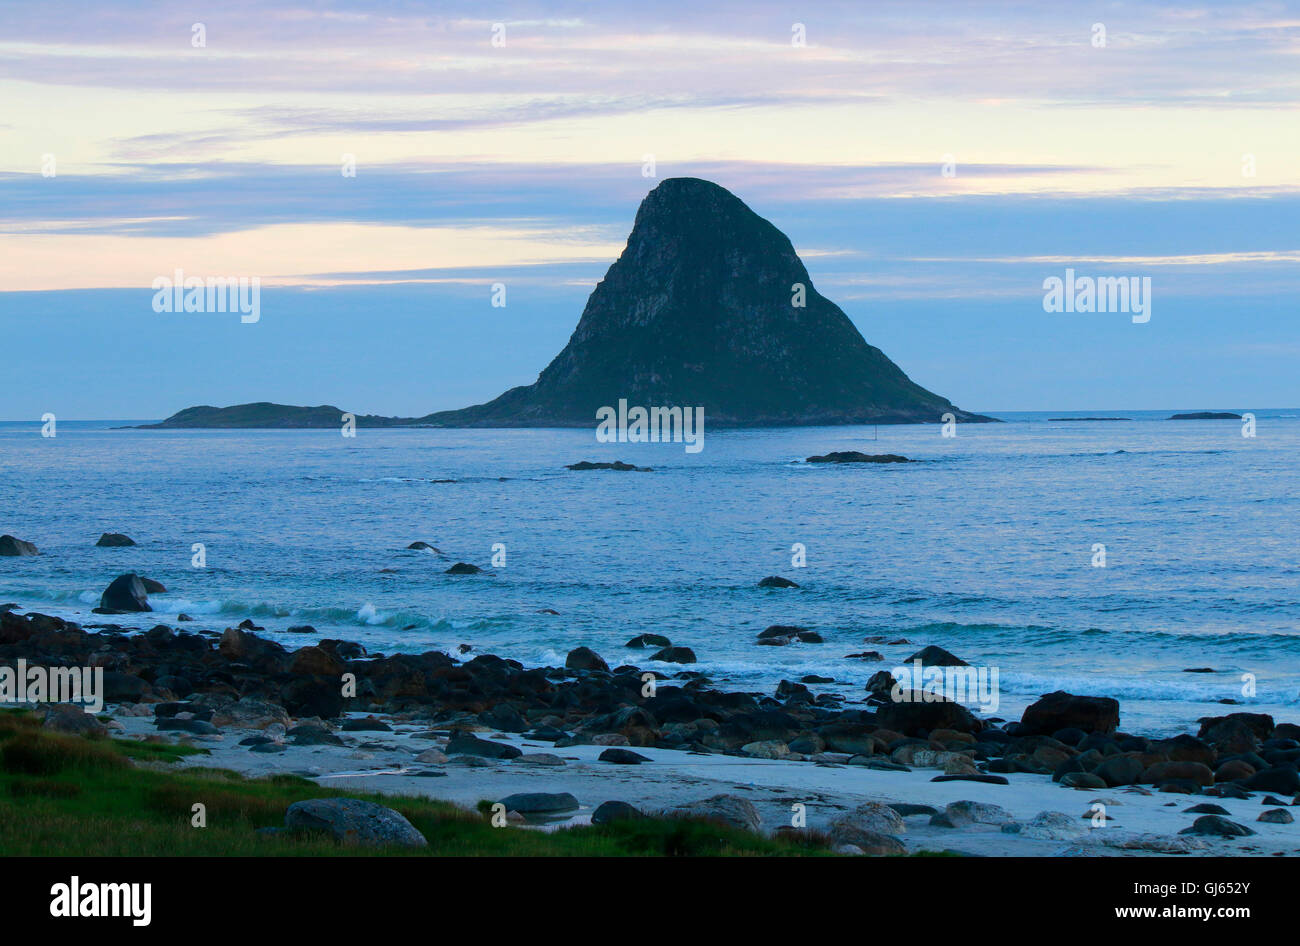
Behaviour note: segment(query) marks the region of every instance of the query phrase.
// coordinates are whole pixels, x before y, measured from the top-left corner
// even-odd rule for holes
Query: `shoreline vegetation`
[[[353,641],[323,640],[292,650],[256,634],[250,622],[221,631],[98,625],[88,629],[58,617],[0,609],[0,664],[101,667],[107,712],[97,718],[70,704],[41,705],[0,718],[0,852],[14,853],[327,853],[337,850],[408,850],[393,839],[421,838],[408,849],[431,854],[1042,854],[1284,853],[1296,849],[1290,809],[1300,791],[1300,726],[1247,711],[1200,719],[1197,733],[1157,740],[1121,731],[1117,700],[1055,692],[1030,705],[1019,722],[977,717],[961,704],[911,691],[900,701],[886,670],[872,678],[868,709],[844,708],[835,694],[813,692],[814,681],[782,681],[773,694],[721,691],[687,665],[668,675],[626,663],[613,667],[585,646],[570,651],[563,667],[531,667],[495,655],[369,654]],[[961,659],[931,645],[915,656],[929,667],[964,667]],[[670,643],[642,634],[628,643],[632,653]],[[191,826],[194,804],[204,805],[207,829]],[[663,647],[659,660],[683,648]]]

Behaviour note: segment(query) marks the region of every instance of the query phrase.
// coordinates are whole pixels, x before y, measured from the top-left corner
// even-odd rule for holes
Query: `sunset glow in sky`
[[[214,328],[213,357],[231,357],[215,380],[196,371],[75,398],[75,415],[157,417],[189,404],[275,398],[409,415],[484,399],[534,377],[568,337],[590,288],[621,250],[640,198],[663,177],[697,175],[726,186],[790,236],[820,289],[911,374],[970,409],[1180,405],[1196,395],[1300,404],[1294,381],[1300,328],[1300,8],[1290,3],[502,3],[358,3],[87,4],[51,2],[0,8],[0,326],[15,344],[33,346],[32,372],[96,357],[104,333],[139,326],[145,363],[177,344],[204,344],[201,327],[164,322],[128,294],[179,268],[195,274],[257,276],[267,288],[311,293],[321,332],[342,338],[358,307],[377,332],[396,286],[430,316],[402,334],[423,339],[425,363],[456,375],[446,391],[340,369],[345,352],[286,369],[284,352]],[[1102,394],[1078,368],[1078,325],[1056,331],[1041,309],[1042,280],[1068,266],[1154,278],[1155,316],[1145,337],[1102,330],[1083,343],[1098,361],[1135,357],[1165,383]],[[1008,363],[995,381],[932,342],[937,331]],[[466,324],[478,318],[518,318],[509,352],[480,350],[494,328]],[[491,283],[511,283],[513,309],[482,312]],[[1055,358],[1067,362],[1045,382],[1015,365]],[[0,418],[26,416],[43,400],[0,403]],[[63,339],[42,364],[41,337]],[[1208,358],[1237,359],[1207,376]],[[373,359],[409,357],[409,343]],[[272,292],[263,323],[276,319]]]

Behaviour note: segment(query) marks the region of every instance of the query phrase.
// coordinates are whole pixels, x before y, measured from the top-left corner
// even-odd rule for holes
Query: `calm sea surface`
[[[703,452],[688,455],[682,445],[598,444],[592,431],[360,430],[354,440],[333,431],[131,431],[100,423],[62,423],[51,440],[33,423],[0,424],[0,530],[36,543],[37,558],[0,558],[0,600],[96,623],[89,611],[114,575],[133,570],[167,585],[141,627],[191,613],[198,628],[220,629],[248,617],[294,647],[313,639],[282,632],[297,623],[386,652],[452,648],[461,643],[533,664],[557,664],[574,645],[591,645],[611,663],[647,663],[648,652],[623,649],[628,638],[650,630],[696,650],[702,669],[727,686],[769,689],[780,679],[823,674],[855,701],[872,672],[897,665],[922,644],[937,643],[975,664],[998,668],[1002,716],[1013,717],[1040,693],[1059,688],[1120,698],[1125,729],[1154,732],[1186,729],[1200,715],[1229,712],[1222,698],[1300,722],[1300,410],[1256,410],[1257,437],[1244,438],[1240,421],[1167,421],[1168,412],[1118,412],[1131,421],[1054,423],[1061,414],[1001,414],[1007,424],[962,426],[951,440],[933,427],[858,427],[706,432]],[[922,462],[904,465],[820,466],[797,462],[812,454],[851,449],[900,453]],[[756,647],[757,632],[775,623],[806,625],[826,638],[822,645]],[[652,473],[569,472],[564,465],[581,460],[619,460],[655,467]],[[126,532],[140,544],[123,550],[93,547],[102,531]],[[803,587],[768,592],[755,586],[765,575],[785,575]],[[442,572],[457,560],[481,565],[488,574],[458,578]],[[883,665],[844,657],[873,648],[886,656]],[[870,635],[908,638],[910,645],[864,644]],[[404,550],[415,539],[432,543],[444,554]],[[195,542],[206,548],[206,568],[191,566]],[[806,547],[806,568],[791,565],[796,542]],[[1254,674],[1256,696],[1243,696],[1242,674]],[[1093,566],[1097,544],[1105,545],[1106,567]],[[504,567],[492,566],[496,544],[504,547]]]

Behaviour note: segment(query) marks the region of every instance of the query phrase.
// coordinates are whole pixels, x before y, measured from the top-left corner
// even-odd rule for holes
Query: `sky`
[[[663,178],[688,174],[721,183],[790,236],[817,286],[914,379],[972,411],[1300,407],[1300,3],[761,3],[360,3],[78,3],[0,4],[0,338],[7,355],[0,419],[156,419],[190,405],[270,400],[408,417],[463,406],[531,381],[567,341],[591,289],[623,248],[640,199]],[[1151,279],[1150,321],[1121,312],[1044,312],[1044,280],[1075,274]],[[262,290],[256,323],[227,312],[155,312],[154,279],[185,275],[258,278]],[[506,285],[505,306],[492,306],[494,283]]]

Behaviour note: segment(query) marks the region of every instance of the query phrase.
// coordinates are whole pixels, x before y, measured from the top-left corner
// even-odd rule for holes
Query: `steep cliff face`
[[[592,426],[598,408],[626,399],[631,405],[704,407],[710,426],[938,422],[947,411],[967,422],[987,419],[956,409],[949,401],[915,384],[886,355],[866,342],[841,309],[817,292],[788,238],[723,187],[699,179],[679,178],[663,181],[643,199],[625,250],[592,293],[570,341],[532,385],[512,389],[487,404],[431,415],[418,422],[442,426]],[[795,283],[804,286],[804,306],[794,305]]]

